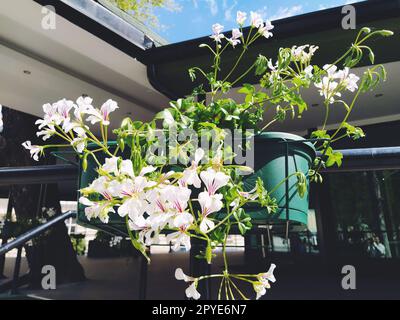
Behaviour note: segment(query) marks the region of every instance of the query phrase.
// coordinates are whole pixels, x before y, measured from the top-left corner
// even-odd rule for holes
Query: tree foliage
[[[176,11],[180,10],[180,6],[173,0],[108,0],[109,2],[131,15],[136,19],[143,23],[147,24],[153,27],[160,27],[158,17],[154,14],[154,9],[158,8],[162,8],[166,9],[170,11]]]

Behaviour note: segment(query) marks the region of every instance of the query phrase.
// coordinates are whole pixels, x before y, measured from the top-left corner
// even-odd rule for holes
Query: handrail
[[[69,164],[62,164],[60,165],[44,165],[38,166],[16,167],[6,167],[0,168],[0,186],[23,184],[35,184],[54,183],[59,182],[65,180],[72,180],[77,179],[79,170],[76,166]]]
[[[400,147],[378,147],[376,148],[366,148],[348,149],[336,150],[343,154],[343,164],[339,167],[331,167],[322,169],[321,172],[329,173],[332,172],[339,172],[385,170],[391,170],[400,169]],[[317,155],[322,156],[322,152],[318,152]]]
[[[4,255],[9,251],[13,249],[18,248],[25,244],[27,242],[36,237],[53,226],[69,218],[76,216],[76,211],[72,211],[70,210],[55,217],[49,221],[41,225],[34,228],[19,236],[14,240],[0,247],[0,256]]]
[[[377,147],[375,148],[364,148],[350,149],[346,149],[336,150],[342,153],[344,158],[351,159],[361,159],[361,158],[365,159],[367,158],[372,159],[381,158],[396,157],[400,157],[400,147]],[[318,152],[319,157],[323,153]]]

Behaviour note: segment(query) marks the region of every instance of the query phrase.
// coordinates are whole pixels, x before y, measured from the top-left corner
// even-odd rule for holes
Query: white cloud
[[[303,7],[300,5],[294,5],[296,6],[288,7],[280,7],[277,12],[273,15],[268,18],[271,20],[276,20],[285,18],[297,15],[302,13],[303,11]]]
[[[207,3],[209,7],[210,11],[210,12],[214,17],[218,12],[218,5],[216,0],[206,0]]]
[[[327,5],[325,4],[320,4],[319,6],[319,10],[323,10],[331,8],[338,7],[350,4],[354,4],[355,3],[360,2],[360,0],[348,0],[344,1],[339,1],[339,2]]]
[[[238,3],[237,0],[235,0],[233,4],[229,7],[225,7],[224,16],[226,21],[232,21],[234,20],[234,16],[232,12],[235,7],[236,7]],[[225,2],[224,5],[227,5]]]

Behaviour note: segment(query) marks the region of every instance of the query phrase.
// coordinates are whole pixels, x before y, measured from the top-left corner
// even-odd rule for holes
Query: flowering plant
[[[301,91],[315,85],[324,100],[325,119],[321,129],[314,131],[311,136],[322,140],[315,145],[322,153],[309,173],[296,172],[298,195],[304,195],[308,179],[320,181],[321,177],[318,172],[323,166],[341,165],[342,155],[332,149],[332,143],[346,137],[357,139],[364,135],[362,129],[349,124],[348,119],[360,94],[374,88],[386,76],[382,65],[373,66],[364,73],[362,79],[349,71],[361,61],[365,51],[374,64],[374,53],[365,43],[369,38],[380,35],[391,36],[391,31],[362,28],[353,44],[337,61],[320,67],[311,63],[318,46],[305,45],[279,49],[277,60],[260,55],[250,67],[236,79],[231,78],[252,43],[263,37],[272,38],[273,25],[254,12],[250,13],[250,28],[245,33],[243,26],[247,19],[246,13],[238,11],[237,16],[238,28],[233,29],[230,37],[224,34],[221,24],[213,24],[211,38],[215,45],[203,44],[212,54],[213,64],[209,72],[195,66],[188,71],[193,81],[200,75],[206,80],[204,85],[195,89],[193,95],[170,103],[170,107],[157,114],[152,121],[145,123],[126,118],[114,132],[118,146],[110,147],[108,143],[109,115],[119,107],[115,101],[108,100],[98,109],[93,106],[91,97],[81,97],[75,102],[66,99],[43,106],[45,117],[37,122],[40,131],[36,134],[46,140],[54,135],[62,138],[67,144],[33,145],[28,141],[23,144],[35,160],[48,148],[72,146],[80,156],[83,169],[87,167],[89,156],[97,163],[98,177],[88,186],[80,190],[80,203],[86,206],[85,212],[88,219],[98,218],[104,223],[109,223],[109,214],[116,213],[125,219],[128,232],[133,245],[148,259],[146,248],[158,242],[159,235],[164,232],[176,251],[182,246],[189,251],[192,237],[204,241],[205,249],[201,256],[210,264],[216,248],[221,245],[225,268],[221,273],[196,277],[186,275],[179,267],[174,276],[190,284],[186,291],[187,298],[201,298],[197,288],[199,281],[210,278],[220,278],[218,298],[234,299],[238,297],[248,299],[237,285],[237,280],[252,284],[257,298],[261,297],[275,280],[273,263],[268,271],[256,274],[236,274],[230,272],[226,255],[226,241],[233,228],[244,234],[253,227],[251,219],[244,207],[250,204],[265,208],[265,219],[277,210],[277,202],[272,196],[273,190],[266,190],[261,179],[257,180],[253,190],[247,190],[243,183],[243,173],[253,169],[224,160],[235,158],[235,153],[223,143],[228,129],[241,131],[243,136],[262,132],[275,122],[297,117],[307,110],[307,103],[302,99]],[[259,86],[244,84],[238,91],[244,95],[244,101],[239,103],[225,96],[251,71],[260,77]],[[331,135],[325,130],[332,105],[343,105],[347,113],[335,132]],[[229,72],[223,74],[220,68],[221,58],[227,47],[242,47],[241,53]],[[356,93],[350,103],[340,98],[345,90]],[[196,146],[199,138],[213,143],[212,149]],[[275,114],[264,126],[265,111],[274,108]],[[96,135],[89,124],[98,126],[101,138]],[[199,99],[205,92],[210,98],[208,103]],[[103,164],[98,158],[99,153],[107,156]],[[162,148],[163,141],[169,143],[168,151]],[[249,147],[239,138],[242,150]]]

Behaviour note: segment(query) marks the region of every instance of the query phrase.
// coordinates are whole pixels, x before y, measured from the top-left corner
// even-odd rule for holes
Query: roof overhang
[[[147,66],[140,60],[144,51],[139,42],[144,39],[138,37],[135,42],[133,31],[129,29],[129,24],[122,21],[119,25],[121,33],[109,29],[78,10],[67,5],[67,1],[45,1],[19,0],[12,3],[0,2],[0,91],[0,104],[37,116],[42,116],[42,105],[62,98],[75,99],[84,93],[93,97],[97,106],[109,98],[117,101],[120,107],[113,118],[114,125],[118,125],[123,117],[130,115],[139,120],[149,120],[168,103],[168,99],[153,88],[147,78]],[[56,29],[47,30],[42,28],[41,22],[45,14],[42,10],[42,5],[54,5],[56,16]],[[78,4],[93,3],[107,11],[100,11],[105,15],[109,14],[117,20],[122,20],[94,1],[68,0],[68,2]],[[126,34],[121,34],[124,29]]]

